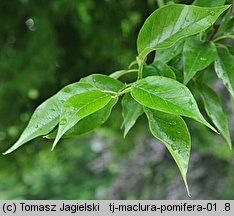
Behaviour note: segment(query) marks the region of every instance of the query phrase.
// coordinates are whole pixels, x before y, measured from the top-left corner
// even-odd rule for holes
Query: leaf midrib
[[[206,16],[200,19],[195,21],[190,24],[189,24],[173,34],[172,34],[164,40],[161,42],[157,44],[153,47],[152,46],[146,47],[143,49],[139,55],[140,57],[142,52],[143,54],[147,49],[151,49],[149,50],[152,51],[158,49],[158,45],[159,46],[167,40],[171,38],[169,37],[172,37],[177,34],[181,32],[182,31],[184,31],[184,29],[189,27],[195,24],[196,23],[198,23],[205,19],[206,17],[211,16],[210,15]],[[185,37],[182,37],[184,36],[180,37],[170,46],[166,48],[168,48],[172,46],[177,42],[183,38]],[[208,25],[206,29],[210,27]],[[197,34],[195,33],[191,35]],[[150,45],[150,44],[151,43],[147,44]],[[149,53],[148,51],[147,53]],[[152,33],[151,34],[152,36]]]
[[[90,102],[82,106],[72,115],[70,119],[74,119],[72,118],[75,117],[79,111],[83,109],[91,104],[97,102],[95,101],[102,100],[100,99],[107,97],[111,97],[108,95],[103,95],[103,96],[96,99],[92,100],[92,102]],[[100,107],[98,110],[101,109]],[[80,120],[79,118],[78,121]]]
[[[152,94],[150,91],[148,91],[145,89],[138,86],[136,87],[135,85],[136,90],[138,88],[139,89],[146,92],[147,93],[151,96],[154,95],[156,97],[157,97],[166,102],[170,104],[168,105],[172,105],[177,107],[179,106],[175,105],[169,101],[168,101],[157,95]],[[187,114],[188,111],[180,107],[179,107],[181,110],[186,112]],[[165,111],[161,109],[157,109],[164,112],[165,112]],[[188,116],[193,118],[193,116],[189,115],[185,115]],[[181,114],[176,114],[179,115]]]
[[[167,40],[171,37],[172,37],[177,34],[183,31],[185,31],[183,30],[195,24],[196,23],[198,23],[205,19],[207,16],[206,16],[201,19],[195,21],[190,24],[187,25],[182,28],[178,31],[173,34],[172,34],[163,41],[158,44],[157,45],[157,46],[161,44]],[[184,37],[180,38],[177,40],[177,41],[183,38]],[[208,25],[206,29],[210,27]],[[196,34],[195,32],[193,35]],[[176,43],[175,41],[174,45]],[[208,16],[210,16],[209,14]]]

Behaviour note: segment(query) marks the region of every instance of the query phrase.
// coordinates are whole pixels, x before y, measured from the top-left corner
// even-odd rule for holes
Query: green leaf
[[[227,50],[223,49],[219,49],[218,52],[218,56],[215,62],[215,70],[218,76],[223,82],[226,87],[232,96],[234,97],[234,72],[233,74],[234,68],[234,56],[230,54]]]
[[[109,77],[116,79],[117,79],[123,75],[121,74],[124,74],[126,70],[118,70],[120,71],[116,71],[110,74]]]
[[[155,61],[151,64],[147,66],[144,67],[143,70],[142,76],[145,77],[155,75],[159,75],[174,79],[176,79],[176,77],[174,71],[165,63],[157,60]]]
[[[143,77],[152,76],[158,75],[167,77],[172,79],[176,79],[176,77],[174,71],[166,64],[160,61],[156,61],[151,64],[146,66],[144,66],[142,74]]]
[[[233,33],[234,29],[233,31],[234,21],[234,16],[233,12],[232,14],[229,14],[229,13],[225,15],[221,23],[219,28],[218,29],[217,33],[214,35],[218,36],[222,35],[224,33],[226,34]]]
[[[174,72],[176,76],[176,80],[182,83],[183,83],[183,72],[182,71],[177,69],[178,68],[172,67],[171,68]]]
[[[125,69],[127,70],[123,70],[117,71],[109,75],[109,77],[116,79],[120,79],[119,78],[130,73],[135,73],[137,75],[138,70],[136,69]]]
[[[184,40],[183,40],[176,42],[172,47],[165,49],[157,50],[156,53],[154,61],[158,60],[163,62],[166,63],[167,63],[177,56],[182,52],[183,48]]]
[[[190,196],[189,190],[186,177],[189,161],[191,145],[191,141],[189,132],[187,127],[183,119],[179,116],[145,108],[145,112],[147,116],[151,133],[158,139],[163,142],[171,154],[175,161],[180,171],[182,176],[189,196]]]
[[[90,91],[75,95],[68,99],[63,105],[59,121],[59,126],[57,135],[55,140],[53,144],[52,151],[60,139],[65,133],[67,131],[74,126],[82,119],[91,114],[99,110],[105,106],[111,100],[111,96],[99,90],[92,90]]]
[[[118,80],[115,79],[109,76],[104,75],[100,74],[94,74],[87,77],[80,79],[80,82],[88,83],[101,90],[103,90],[117,92],[124,88],[125,86],[125,84],[124,84]]]
[[[205,109],[207,113],[216,127],[217,127],[221,134],[223,136],[230,148],[231,150],[232,146],[232,145],[228,127],[228,120],[226,115],[223,110],[221,101],[219,97],[216,92],[211,89],[211,88],[204,84],[203,84],[201,89],[201,86],[199,86],[200,92],[202,96],[205,107]]]
[[[193,5],[204,7],[212,7],[224,5],[226,0],[195,0],[193,3]]]
[[[191,5],[173,4],[175,5],[168,5],[164,7],[160,8],[151,14],[145,22],[139,33],[137,41],[137,48],[140,58],[144,59],[147,55],[150,52],[157,49],[163,49],[168,48],[172,46],[181,39],[189,36],[194,35],[207,29],[214,24],[217,19],[223,12],[229,8],[229,6],[224,6],[209,8],[199,7]]]
[[[184,84],[187,84],[194,76],[197,72],[202,70],[209,66],[215,59],[217,54],[216,45],[212,42],[207,42],[203,43],[200,41],[195,37],[190,37],[192,38],[187,39],[184,45],[183,54],[184,74]]]
[[[105,123],[109,116],[110,116],[112,109],[117,102],[118,100],[116,97],[115,99],[111,99],[111,100],[107,105],[96,112],[82,119],[73,127],[66,132],[62,137],[63,138],[71,137],[76,136],[87,133],[93,130],[104,123]],[[54,139],[56,136],[58,130],[55,130],[55,131],[45,137],[45,138],[50,139]]]
[[[158,73],[158,72],[154,66],[150,65],[146,65],[143,67],[142,76],[144,78],[150,76],[160,75]]]
[[[58,123],[59,121],[59,117],[63,103],[69,98],[74,95],[80,93],[93,89],[95,88],[89,84],[83,83],[75,83],[65,87],[55,95],[50,98],[44,102],[37,108],[33,114],[29,123],[18,140],[17,141],[11,148],[4,153],[5,154],[11,153],[13,151],[18,148],[22,145],[31,140],[39,136],[48,134],[49,132],[53,130]]]
[[[144,106],[157,110],[173,114],[178,115],[189,117],[205,125],[214,131],[217,132],[215,128],[214,128],[204,119],[199,110],[195,100],[193,96],[187,87],[179,82],[169,78],[158,76],[151,76],[140,80],[133,84],[131,91],[131,93],[134,99]]]
[[[122,107],[123,125],[125,129],[124,132],[124,137],[126,136],[129,131],[133,126],[138,118],[143,114],[143,109],[142,105],[141,105],[133,99],[129,93],[125,94],[122,100]]]
[[[174,71],[165,63],[161,61],[155,60],[157,61],[154,61],[151,65],[157,69],[158,73],[158,75],[164,76],[172,79],[176,79],[176,77]]]
[[[234,116],[234,97],[231,96],[230,99],[232,109],[232,113]]]

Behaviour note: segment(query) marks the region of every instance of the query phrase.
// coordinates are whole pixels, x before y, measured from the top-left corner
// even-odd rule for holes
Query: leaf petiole
[[[126,93],[130,92],[130,91],[132,87],[133,86],[130,86],[128,87],[116,94],[116,97],[118,97]]]
[[[228,53],[229,51],[228,47],[223,44],[217,43],[215,43],[218,48],[223,48],[227,50]]]
[[[112,94],[113,96],[111,97],[116,98],[126,93],[130,92],[131,88],[132,88],[131,84],[128,84],[128,87],[117,93],[117,92],[110,91],[106,90],[102,90],[103,93]]]
[[[234,35],[231,35],[227,34],[229,35],[224,35],[217,38],[213,40],[214,42],[224,39],[234,39]]]
[[[103,93],[111,94],[116,95],[117,93],[112,91],[106,90],[102,90]]]
[[[138,70],[138,80],[142,79],[142,75],[144,60],[142,59],[145,59],[139,56],[138,58],[137,56]]]
[[[111,74],[110,77],[115,78],[113,79],[118,79],[122,76],[129,73],[134,73],[139,71],[136,69],[131,69],[129,70],[123,70],[117,71]]]
[[[135,65],[137,64],[137,60],[135,60],[131,62],[128,67],[130,69]]]

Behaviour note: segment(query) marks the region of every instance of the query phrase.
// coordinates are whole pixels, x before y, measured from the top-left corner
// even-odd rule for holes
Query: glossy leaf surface
[[[87,133],[93,130],[104,123],[105,123],[109,116],[110,116],[112,109],[117,102],[118,99],[117,98],[115,99],[111,99],[111,101],[105,106],[96,112],[82,119],[73,127],[66,132],[62,137],[63,138],[71,137],[76,136]],[[52,133],[46,136],[47,139],[53,139],[56,137],[57,131],[57,130]]]
[[[171,68],[174,72],[176,76],[176,80],[182,83],[183,83],[183,76],[184,76],[182,71],[177,69],[178,68],[171,67]]]
[[[116,71],[110,74],[109,77],[116,79],[119,79],[117,78],[121,77],[122,73],[126,70],[118,70],[120,71]]]
[[[206,7],[212,7],[224,5],[226,0],[195,0],[193,4],[197,6]]]
[[[174,71],[165,63],[161,61],[155,60],[157,61],[155,61],[151,64],[147,66],[144,67],[143,72],[143,77],[151,76],[153,75],[157,75],[164,76],[169,78],[176,79],[176,77]]]
[[[230,100],[232,109],[232,113],[234,116],[234,99],[231,95]]]
[[[205,85],[202,85],[202,88],[199,88],[202,96],[206,111],[209,116],[216,127],[217,127],[221,134],[223,136],[230,148],[232,148],[231,140],[229,132],[228,124],[228,120],[226,115],[223,110],[221,101],[219,97],[215,91],[214,91],[209,87]]]
[[[190,135],[187,127],[183,119],[179,116],[145,108],[145,112],[147,116],[151,133],[158,139],[163,142],[171,154],[175,161],[181,173],[189,195],[189,192],[186,177],[187,172],[188,168],[190,154],[191,142]]]
[[[218,76],[223,82],[223,83],[226,87],[232,96],[234,97],[234,60],[234,56],[224,49],[220,49],[218,52],[218,56],[216,61],[215,62],[215,70]]]
[[[134,125],[136,121],[143,113],[143,107],[139,103],[135,101],[129,93],[125,94],[122,100],[122,113],[123,119],[124,133],[124,137],[126,136],[129,131]]]
[[[163,49],[168,48],[172,46],[178,41],[183,38],[196,34],[205,30],[212,26],[217,19],[229,6],[223,6],[210,8],[200,7],[189,5],[185,5],[173,4],[175,5],[170,5],[160,8],[150,15],[142,27],[138,36],[137,45],[138,52],[140,56],[144,59],[147,54],[152,51],[158,49]]]
[[[112,77],[100,74],[94,74],[87,77],[81,79],[80,82],[84,82],[89,84],[101,90],[103,90],[117,92],[125,87],[125,85],[121,82],[120,81],[113,78]]]
[[[202,123],[213,130],[216,131],[203,117],[200,112],[193,96],[189,90],[186,86],[172,79],[164,77],[158,76],[151,76],[138,81],[134,83],[131,92],[133,98],[144,106],[157,110],[173,114],[178,115],[186,116],[191,118]]]
[[[87,116],[99,110],[105,106],[111,100],[111,96],[99,90],[92,90],[87,92],[86,92],[75,95],[68,99],[64,104],[62,108],[60,117],[59,122],[59,126],[57,135],[53,145],[53,149],[59,140],[65,133],[67,131],[71,128],[82,119]]]
[[[160,51],[160,49],[156,51],[155,60],[155,61],[157,60],[161,61],[165,63],[167,63],[177,56],[182,52],[183,48],[184,40],[182,40],[175,43],[172,47],[165,49],[161,49]]]
[[[222,34],[226,34],[233,33],[234,31],[233,27],[234,25],[234,15],[233,13],[231,14],[226,14],[224,17],[216,34],[218,36]]]
[[[184,84],[187,84],[194,76],[197,72],[202,70],[209,66],[215,59],[217,54],[216,47],[214,43],[213,42],[209,42],[203,43],[200,41],[195,37],[191,37],[185,41],[183,52],[184,75]]]
[[[70,85],[69,85],[64,88],[55,95],[44,102],[37,108],[33,114],[29,123],[22,134],[19,139],[10,149],[5,152],[5,154],[9,153],[13,151],[22,145],[31,140],[39,136],[44,135],[45,135],[51,131],[57,125],[59,121],[59,117],[63,103],[69,98],[74,95],[80,93],[93,89],[95,88],[89,84],[83,83],[75,83]]]

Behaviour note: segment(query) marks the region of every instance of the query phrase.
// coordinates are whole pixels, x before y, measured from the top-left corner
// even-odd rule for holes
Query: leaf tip
[[[3,153],[1,154],[6,155],[11,153],[18,148],[17,144],[16,146],[17,143],[11,147],[6,151]]]
[[[213,126],[206,121],[205,125],[217,134],[220,135],[220,132],[216,130]]]
[[[52,146],[51,150],[52,152],[59,141],[61,139],[62,135],[58,135],[57,133],[57,135]]]
[[[230,3],[229,5],[224,5],[219,7],[225,9],[223,11],[227,10],[228,9],[232,6]]]
[[[123,138],[125,139],[129,131],[126,127],[124,131]]]
[[[123,122],[120,127],[120,129],[123,129],[125,124],[123,123],[125,122]]]
[[[220,132],[218,131],[214,128],[212,130],[219,135],[220,135]]]
[[[230,136],[230,135],[229,133],[229,137],[225,138],[226,141],[228,145],[230,150],[232,151],[232,142]]]
[[[184,182],[186,189],[188,197],[192,197],[191,196],[189,188],[186,177],[183,177]]]
[[[11,148],[9,149],[3,153],[2,154],[2,155],[6,155],[14,151],[15,150]]]
[[[52,151],[53,151],[57,144],[59,140],[60,139],[56,139],[53,144],[51,150]]]

